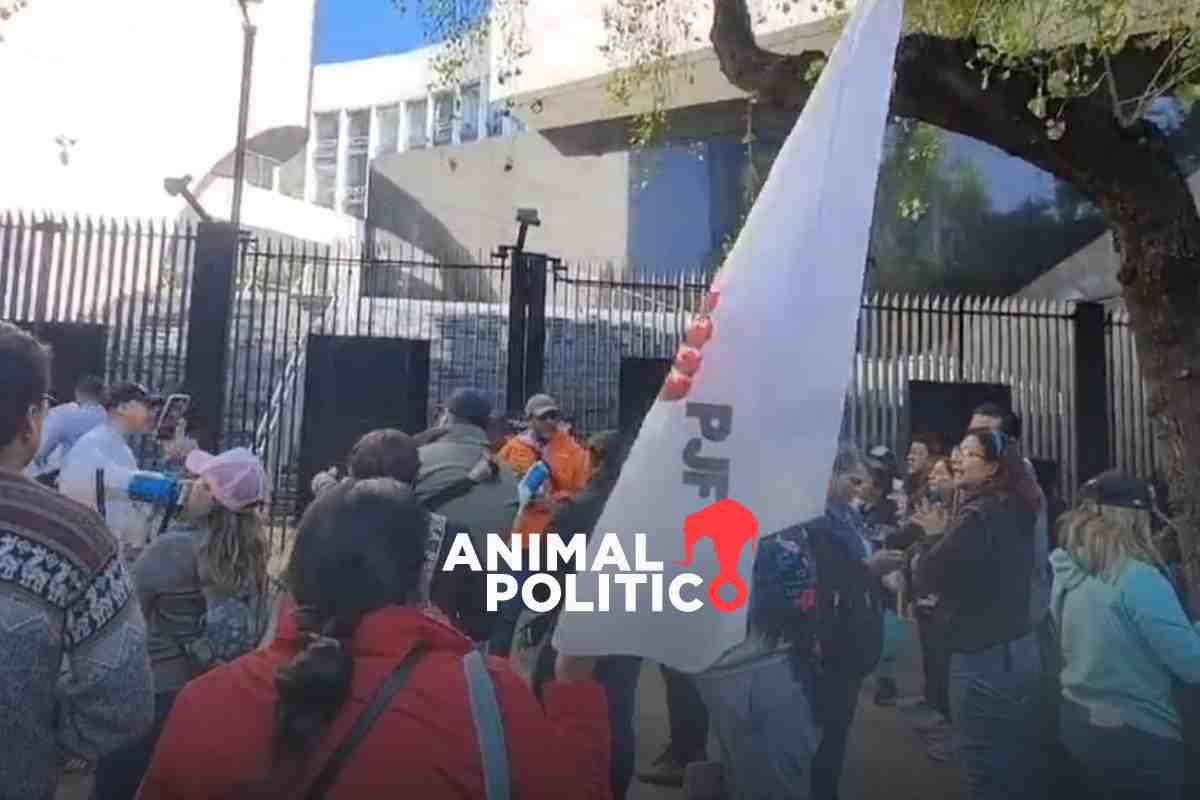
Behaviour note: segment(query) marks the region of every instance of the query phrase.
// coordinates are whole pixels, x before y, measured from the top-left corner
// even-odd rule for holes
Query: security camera
[[[540,220],[538,210],[530,208],[522,208],[517,211],[516,221],[521,224],[534,226],[536,227],[540,226]]]
[[[192,179],[191,175],[187,175],[177,178],[166,178],[163,183],[165,191],[172,197],[177,197],[187,192]]]

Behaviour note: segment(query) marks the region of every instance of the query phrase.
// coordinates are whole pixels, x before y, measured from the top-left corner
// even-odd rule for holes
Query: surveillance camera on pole
[[[191,192],[189,187],[192,180],[191,174],[176,178],[166,178],[163,183],[165,191],[172,197],[182,197],[203,222],[212,222],[212,218],[199,203],[197,199]]]

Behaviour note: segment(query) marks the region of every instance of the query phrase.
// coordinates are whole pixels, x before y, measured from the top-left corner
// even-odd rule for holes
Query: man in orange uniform
[[[549,475],[541,491],[526,504],[518,514],[514,523],[513,534],[523,539],[523,546],[528,546],[528,535],[545,533],[557,505],[579,493],[587,485],[591,472],[589,453],[563,428],[559,405],[552,396],[537,393],[527,401],[525,411],[530,425],[526,431],[508,441],[498,454],[499,459],[508,464],[520,479],[524,479],[530,468],[540,461],[549,469]],[[490,653],[503,656],[508,654],[516,624],[524,605],[519,595],[500,607],[500,615],[491,642]],[[531,574],[526,569],[514,575],[520,584]],[[552,531],[568,536],[576,532]]]

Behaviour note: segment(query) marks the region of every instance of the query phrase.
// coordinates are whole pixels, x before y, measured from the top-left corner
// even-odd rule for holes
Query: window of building
[[[374,155],[377,157],[398,152],[399,148],[400,126],[400,105],[389,105],[376,108],[376,119],[378,134],[378,139]]]
[[[433,141],[434,145],[444,145],[452,142],[454,101],[452,93],[443,93],[435,96]]]
[[[333,112],[316,115],[316,145],[313,158],[315,185],[314,201],[317,205],[333,209],[336,202],[339,138],[339,113]]]
[[[476,83],[463,87],[461,94],[461,102],[460,113],[461,117],[460,130],[460,139],[465,142],[474,140],[478,137],[479,127],[480,101],[480,85]]]
[[[427,144],[426,125],[428,104],[426,100],[420,100],[407,103],[407,145],[409,149],[424,148]]]
[[[252,152],[247,152],[245,163],[245,181],[251,185],[265,190],[274,190],[275,184],[276,171],[279,163],[267,156]]]
[[[346,177],[346,191],[343,207],[345,213],[359,217],[364,217],[366,198],[366,192],[370,155],[370,110],[361,110],[348,113],[348,139]]]

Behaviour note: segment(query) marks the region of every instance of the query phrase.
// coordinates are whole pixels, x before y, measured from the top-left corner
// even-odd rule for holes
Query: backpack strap
[[[348,758],[366,738],[375,722],[390,705],[395,695],[406,683],[413,669],[424,653],[424,643],[418,643],[377,688],[349,732],[333,752],[305,795],[306,800],[321,800],[335,783]]]
[[[432,496],[423,504],[427,511],[435,513],[447,504],[467,494],[478,484],[472,477],[466,477],[452,483]]]
[[[504,728],[492,681],[480,650],[474,649],[463,658],[473,718],[481,753],[486,793],[486,800],[507,800],[511,797],[509,767]]]

